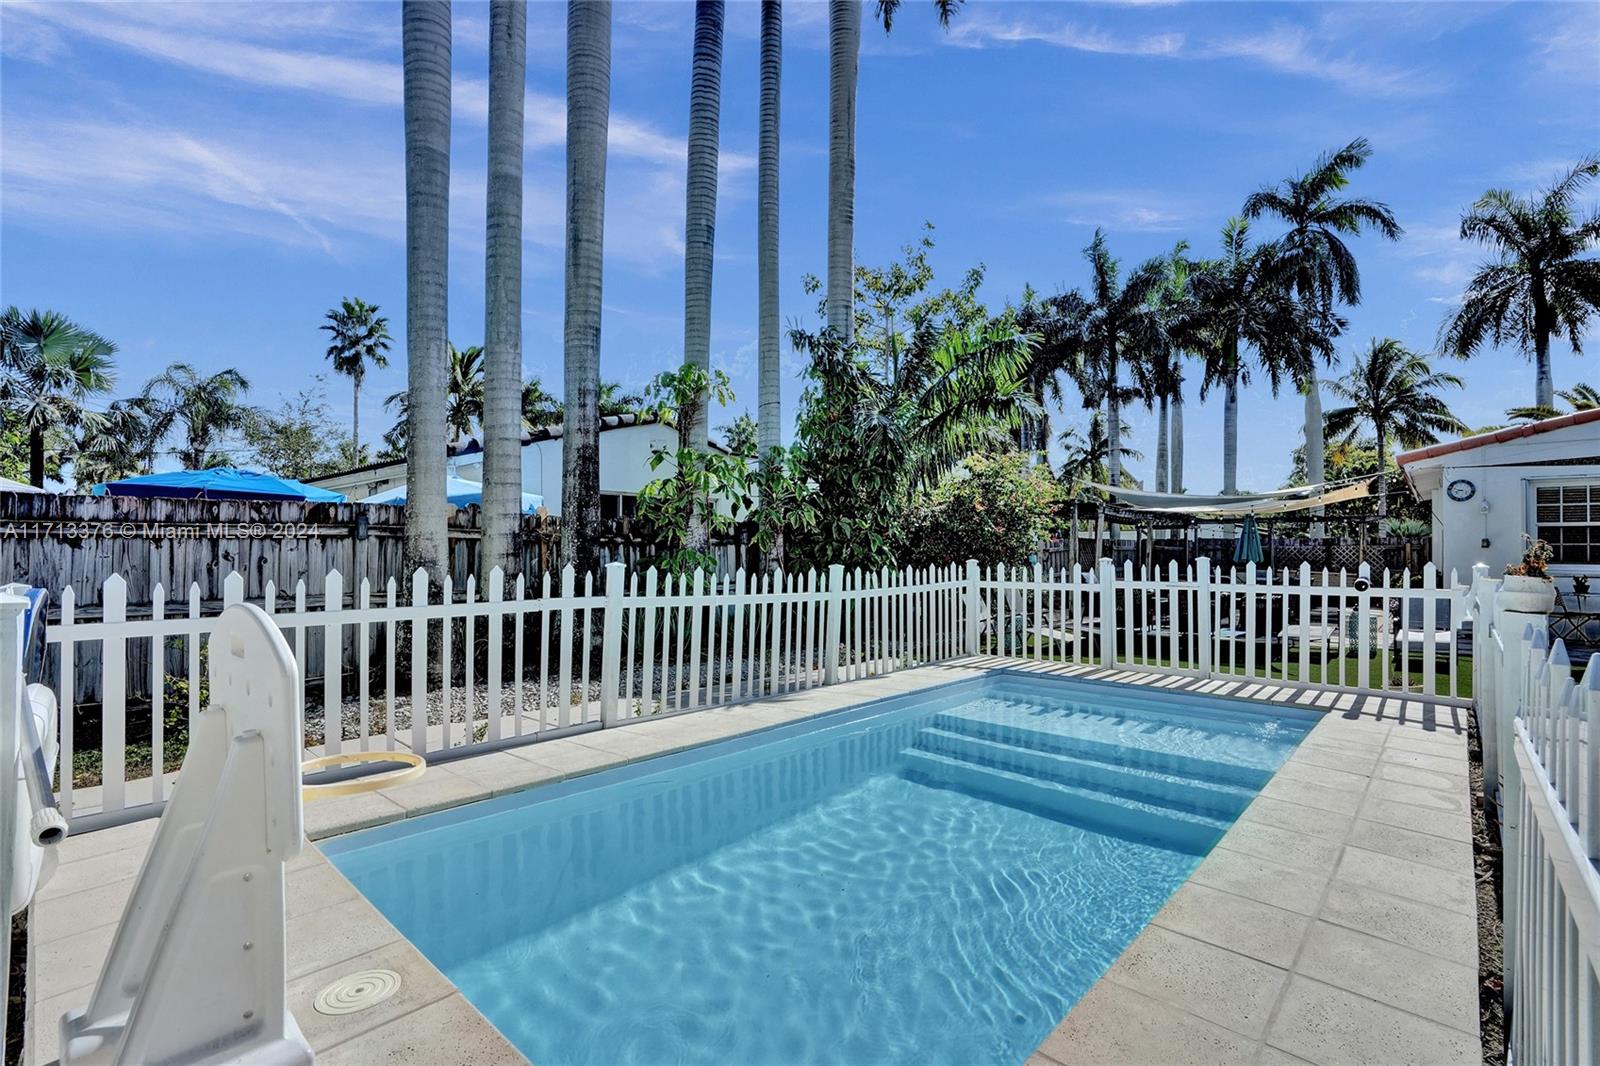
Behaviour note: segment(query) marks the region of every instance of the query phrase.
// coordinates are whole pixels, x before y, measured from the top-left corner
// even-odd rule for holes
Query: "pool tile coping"
[[[1432,1063],[1467,1037],[1477,1056],[1475,923],[1471,925],[1470,1033],[1457,979],[1466,953],[1455,947],[1455,960],[1416,950],[1417,928],[1389,912],[1444,916],[1433,924],[1457,932],[1472,915],[1470,819],[1459,833],[1452,802],[1466,800],[1466,709],[1411,697],[1362,695],[1260,681],[1212,679],[995,657],[974,657],[736,704],[540,741],[435,764],[417,781],[377,792],[308,804],[304,820],[312,841],[577,777],[882,699],[1008,669],[1267,701],[1326,712],[1276,777],[1286,783],[1257,797],[1212,853],[1029,1060],[1034,1065],[1192,1060],[1340,1062],[1349,1054],[1329,1016],[1373,1028],[1363,1009],[1382,1019],[1385,1061],[1413,1041]],[[527,1061],[309,842],[288,872],[290,1005],[319,1058],[352,1062],[375,1056],[394,1064],[438,1062],[459,1050],[473,1063]],[[156,824],[150,820],[73,837],[59,847],[61,866],[34,902],[30,940],[27,1063],[55,1060],[60,1013],[86,1002]],[[378,965],[401,972],[403,990],[390,1002],[357,1015],[330,1018],[311,1011],[314,993],[339,976]],[[1159,979],[1168,970],[1213,982],[1232,974],[1231,995],[1202,997],[1187,982]],[[1407,987],[1415,952],[1444,989],[1429,996]],[[1396,808],[1419,804],[1428,824],[1420,834]],[[1339,966],[1345,952],[1359,953],[1365,966]]]

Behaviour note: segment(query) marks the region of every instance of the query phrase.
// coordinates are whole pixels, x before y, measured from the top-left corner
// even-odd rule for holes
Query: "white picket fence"
[[[1468,612],[1468,587],[1458,583],[1454,570],[1444,584],[1432,563],[1417,574],[1383,572],[1376,581],[1366,565],[1355,573],[1261,568],[1254,566],[1222,568],[1202,559],[1184,570],[1175,563],[1152,572],[1125,562],[1120,573],[1108,559],[1091,571],[969,567],[968,580],[983,593],[980,609],[972,614],[969,647],[991,654],[1213,676],[1282,681],[1374,693],[1413,692],[1465,704],[1471,695],[1461,673],[1460,650]]]
[[[1592,1063],[1600,1060],[1600,744],[1600,667],[1592,657],[1581,679],[1574,679],[1567,650],[1560,640],[1548,646],[1544,617],[1505,610],[1498,600],[1499,583],[1480,576],[1473,589],[1474,611],[1480,620],[1478,696],[1478,716],[1485,743],[1485,782],[1499,809],[1503,850],[1503,915],[1504,987],[1510,1057],[1516,1063]]]
[[[416,572],[404,596],[394,580],[377,590],[364,580],[350,595],[337,571],[326,575],[323,602],[309,606],[303,581],[287,596],[268,584],[261,605],[286,634],[307,687],[307,743],[317,753],[405,749],[441,758],[749,700],[976,654],[1312,684],[1373,692],[1422,692],[1459,699],[1457,633],[1466,618],[1463,587],[1441,583],[1431,565],[1418,576],[1356,574],[1216,568],[1203,559],[1183,573],[1117,572],[1109,561],[1077,572],[952,566],[867,573],[832,567],[824,574],[642,575],[611,563],[600,582],[566,569],[554,584],[547,573],[536,588],[492,580],[483,596],[473,580],[431,593],[426,573]],[[170,611],[159,586],[146,617],[130,618],[125,583],[115,574],[103,583],[100,619],[77,620],[72,589],[61,590],[59,622],[49,628],[61,709],[60,806],[78,829],[156,813],[170,790],[171,776],[149,768],[176,765],[181,753],[169,732],[200,712],[206,640],[215,622],[192,587],[184,612]],[[74,707],[75,671],[100,670],[99,739],[85,755],[74,733],[95,726],[95,708]],[[144,673],[149,702],[130,700],[131,664]],[[225,580],[223,606],[243,600],[244,582],[237,573]],[[99,784],[76,787],[72,767],[93,781],[97,756]],[[308,654],[320,665],[320,677],[307,675]]]

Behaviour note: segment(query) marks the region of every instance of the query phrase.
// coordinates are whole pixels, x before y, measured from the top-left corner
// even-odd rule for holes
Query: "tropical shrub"
[[[916,503],[906,521],[904,558],[912,565],[936,565],[975,559],[984,564],[1024,565],[1054,530],[1067,492],[1044,465],[1034,465],[1020,452],[995,455],[973,455]]]

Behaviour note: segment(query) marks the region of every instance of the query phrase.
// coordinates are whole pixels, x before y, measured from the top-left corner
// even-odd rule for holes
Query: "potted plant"
[[[1590,592],[1590,578],[1586,575],[1579,574],[1572,578],[1573,593],[1579,609],[1585,609],[1587,598]]]
[[[1496,602],[1504,609],[1526,613],[1547,614],[1554,605],[1556,593],[1554,584],[1547,569],[1554,553],[1546,541],[1522,534],[1526,545],[1521,562],[1507,566],[1506,573]]]

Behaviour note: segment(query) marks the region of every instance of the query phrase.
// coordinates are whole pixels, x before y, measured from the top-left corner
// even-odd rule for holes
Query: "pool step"
[[[1143,752],[1100,744],[1087,751],[1049,749],[1018,742],[1014,737],[988,738],[934,726],[918,731],[913,749],[1040,779],[1053,783],[1186,813],[1198,813],[1232,820],[1249,805],[1259,786],[1210,781],[1170,769],[1154,769],[1135,764]]]
[[[1231,823],[1232,818],[1189,812],[1061,782],[1049,780],[940,753],[913,748],[904,751],[904,774],[911,780],[934,787],[950,788],[1009,805],[1036,810],[1097,831],[1140,840],[1161,847],[1198,855],[1206,853]]]
[[[1237,709],[1214,706],[1203,700],[1185,700],[1181,706],[1168,706],[1160,689],[1153,690],[1151,695],[1111,690],[1109,686],[1096,686],[1086,693],[1064,700],[1058,697],[1042,698],[1038,692],[1001,681],[985,694],[989,698],[1014,704],[1026,714],[1062,717],[1087,716],[1203,730],[1208,733],[1230,733],[1256,736],[1264,727],[1270,728],[1282,721],[1283,715],[1246,708]]]
[[[1000,743],[1011,746],[1121,767],[1127,767],[1225,786],[1257,790],[1271,778],[1272,771],[1264,768],[1188,755],[1153,746],[1113,742],[1050,729],[1034,728],[989,718],[944,712],[935,715],[930,725],[936,730]]]

